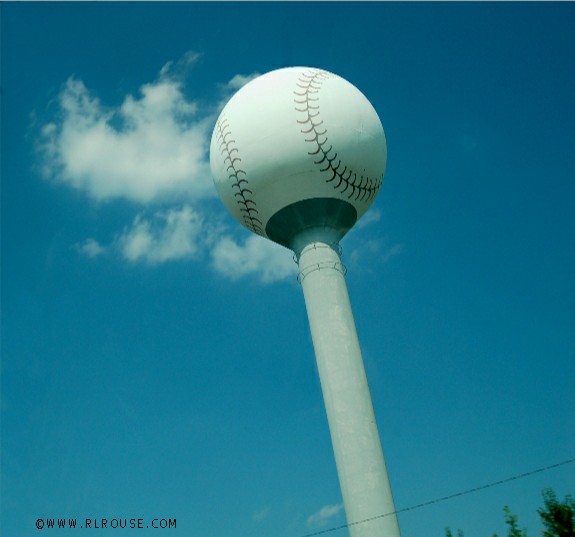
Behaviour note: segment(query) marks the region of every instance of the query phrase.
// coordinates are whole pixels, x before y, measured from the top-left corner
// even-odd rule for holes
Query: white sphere
[[[339,76],[323,70],[304,67],[292,67],[273,71],[258,77],[244,86],[230,99],[219,116],[212,137],[210,151],[210,166],[217,190],[225,206],[240,223],[254,232],[289,247],[295,235],[310,228],[321,227],[335,229],[338,241],[369,208],[381,186],[386,166],[386,141],[381,121],[367,98],[354,86]]]

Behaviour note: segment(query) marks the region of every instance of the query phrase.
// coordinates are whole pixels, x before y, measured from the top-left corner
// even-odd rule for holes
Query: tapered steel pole
[[[400,532],[395,509],[361,352],[350,302],[343,268],[337,246],[332,243],[328,233],[321,232],[303,235],[296,239],[294,246],[299,266],[299,277],[303,290],[325,405],[350,537],[400,537]]]

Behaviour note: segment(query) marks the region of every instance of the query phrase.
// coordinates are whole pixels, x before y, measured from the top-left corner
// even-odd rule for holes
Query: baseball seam
[[[333,187],[342,194],[350,190],[347,199],[351,199],[355,194],[355,200],[367,202],[375,197],[382,183],[382,177],[375,180],[364,175],[360,175],[342,162],[333,146],[328,144],[327,128],[322,127],[323,123],[320,114],[320,91],[324,81],[334,76],[330,73],[320,70],[311,70],[301,74],[296,84],[298,89],[294,90],[294,96],[295,110],[302,114],[303,119],[298,119],[297,124],[302,125],[301,132],[306,136],[305,141],[314,145],[314,150],[307,153],[314,158],[314,164],[321,166],[320,171],[332,174],[325,182],[334,183]]]
[[[227,118],[223,114],[217,122],[216,126],[217,130],[216,136],[220,151],[224,159],[224,165],[228,164],[226,170],[229,179],[233,181],[232,185],[232,189],[237,189],[234,195],[242,213],[245,226],[252,231],[263,236],[263,225],[261,221],[257,216],[259,213],[255,201],[252,199],[253,193],[248,187],[249,184],[246,171],[239,168],[242,159],[239,156],[239,151],[236,145],[236,141],[231,138],[231,130]]]

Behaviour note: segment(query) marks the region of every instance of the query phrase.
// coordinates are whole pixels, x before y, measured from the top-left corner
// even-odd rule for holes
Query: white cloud
[[[183,92],[183,80],[190,67],[197,63],[201,55],[191,50],[178,60],[165,63],[155,81],[141,85],[138,96],[127,95],[119,106],[107,107],[77,78],[68,79],[58,97],[57,119],[47,123],[41,128],[39,148],[42,158],[42,170],[45,177],[58,180],[96,200],[125,199],[150,208],[139,213],[111,244],[104,246],[93,237],[75,246],[86,257],[95,258],[111,250],[128,261],[155,264],[181,259],[199,257],[198,249],[212,250],[209,257],[218,272],[228,278],[253,277],[265,282],[279,281],[295,274],[290,253],[260,238],[250,237],[241,245],[214,225],[206,226],[205,222],[218,219],[197,201],[216,194],[209,170],[209,142],[218,107],[222,107],[232,94],[259,74],[236,74],[227,83],[219,85],[219,97],[226,99],[205,108],[202,116],[198,102],[187,99]],[[152,211],[154,205],[168,203],[177,197],[185,206]]]
[[[269,516],[270,511],[270,507],[266,507],[262,509],[253,513],[252,518],[254,521],[259,522],[265,519]]]
[[[192,65],[198,62],[202,55],[194,51],[188,51],[177,62],[169,61],[164,65],[160,71],[160,77],[172,77],[185,75]]]
[[[188,205],[178,209],[171,209],[165,212],[157,212],[149,220],[140,215],[136,216],[131,227],[126,229],[117,239],[116,243],[123,257],[132,262],[142,261],[153,264],[173,260],[191,258],[197,253],[200,241],[203,224],[201,216]]]
[[[327,521],[338,515],[343,508],[343,503],[337,504],[324,506],[317,512],[308,517],[307,522],[311,525],[325,525]]]
[[[233,78],[228,81],[227,86],[230,89],[234,90],[238,90],[252,80],[261,75],[257,72],[256,72],[249,75],[236,74]]]
[[[291,277],[295,278],[297,271],[293,258],[293,254],[285,248],[260,237],[254,235],[248,237],[243,244],[239,244],[229,236],[221,236],[214,245],[211,253],[213,265],[218,272],[234,280],[245,277],[255,277],[265,283],[269,283],[286,279]]]
[[[401,254],[404,250],[404,246],[401,244],[388,245],[385,240],[369,238],[356,241],[355,247],[350,252],[348,256],[350,267],[371,272],[376,268],[386,263],[391,259]]]
[[[376,208],[371,208],[358,222],[356,226],[345,236],[343,242],[344,264],[348,264],[350,268],[372,272],[373,268],[386,263],[392,258],[400,254],[405,250],[403,244],[396,244],[390,245],[385,237],[382,238],[380,233],[376,234],[364,231],[360,235],[356,237],[356,233],[360,230],[370,227],[374,224],[380,222],[382,216],[381,211]],[[347,249],[347,244],[354,244],[351,249]],[[352,243],[349,242],[349,237],[353,237]]]
[[[41,131],[41,145],[44,173],[86,193],[97,200],[120,198],[146,203],[174,194],[196,199],[214,194],[207,159],[209,133],[212,120],[198,118],[198,104],[185,99],[180,81],[163,76],[154,82],[141,86],[139,97],[126,96],[121,106],[107,109],[88,90],[81,80],[69,78],[59,96],[60,121],[46,124]]]
[[[365,213],[358,221],[356,227],[357,229],[361,229],[381,220],[381,212],[377,209],[373,207]]]
[[[238,74],[231,78],[227,83],[219,85],[220,95],[220,99],[217,106],[218,113],[222,110],[230,98],[234,94],[246,84],[260,75],[257,71],[248,75]]]
[[[149,214],[141,213],[136,216],[131,224],[118,234],[112,244],[104,246],[94,239],[89,239],[75,247],[84,255],[93,258],[110,251],[115,252],[129,262],[155,265],[166,262],[185,259],[194,260],[203,259],[206,252],[215,271],[224,277],[233,280],[248,278],[267,284],[296,278],[297,266],[294,261],[292,252],[261,237],[249,235],[242,243],[225,232],[224,228],[213,222],[207,222],[204,216],[189,204],[179,208],[174,208]]]
[[[90,238],[79,244],[75,247],[83,254],[91,258],[98,257],[106,252],[106,248],[102,246],[99,242],[92,238]]]

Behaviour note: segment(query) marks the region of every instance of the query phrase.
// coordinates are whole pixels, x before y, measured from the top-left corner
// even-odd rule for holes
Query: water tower
[[[228,102],[219,117],[211,139],[210,164],[216,187],[225,206],[234,217],[249,230],[293,250],[299,266],[299,279],[303,289],[349,531],[352,537],[400,537],[396,515],[381,516],[395,510],[345,279],[345,270],[341,262],[339,242],[371,205],[381,187],[386,165],[386,140],[379,117],[365,96],[351,84],[335,74],[315,68],[296,67],[276,70],[256,78],[240,89]]]

